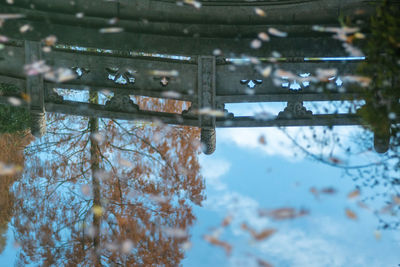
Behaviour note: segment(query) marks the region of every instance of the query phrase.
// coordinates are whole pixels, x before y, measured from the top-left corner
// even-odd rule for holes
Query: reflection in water
[[[397,1],[383,1],[378,9],[364,1],[243,1],[183,1],[161,0],[125,1],[59,1],[55,4],[47,1],[7,1],[0,2],[0,172],[1,178],[0,253],[7,247],[7,234],[12,228],[18,249],[17,263],[51,266],[77,265],[176,266],[181,263],[190,244],[190,231],[196,219],[193,209],[202,206],[206,198],[205,187],[198,160],[199,150],[208,155],[216,151],[216,128],[311,126],[294,137],[284,130],[291,143],[290,149],[331,166],[342,168],[354,181],[357,188],[348,194],[348,199],[358,198],[363,188],[371,188],[370,194],[382,194],[385,210],[377,211],[377,201],[366,204],[365,198],[357,203],[378,216],[380,229],[398,229],[399,223],[396,216],[400,207],[398,170],[399,58],[399,5]],[[299,219],[311,215],[308,208],[279,207],[258,210],[258,217],[276,221]],[[281,102],[284,107],[259,111],[251,116],[239,116],[225,107],[226,103]],[[228,215],[216,230],[203,236],[208,243],[221,247],[231,256],[234,246],[220,237],[222,231],[234,224],[234,215]],[[279,234],[279,226],[257,227],[243,220],[239,228],[257,243]],[[343,142],[331,129],[335,126],[361,125],[366,129],[354,144]],[[339,192],[333,187],[312,187],[309,191],[315,199]],[[279,144],[268,136],[260,135],[255,142],[268,149]],[[374,159],[364,166],[354,155],[372,154]],[[359,216],[351,209],[345,208],[347,219],[356,220]],[[268,262],[251,253],[259,266],[271,266]],[[213,178],[225,166],[217,166]]]
[[[32,141],[33,137],[27,132],[19,132],[16,134],[2,134],[0,137],[0,144],[1,150],[0,154],[1,170],[1,185],[0,205],[1,209],[0,220],[0,229],[1,233],[0,246],[0,251],[3,252],[7,241],[6,236],[8,225],[14,213],[14,208],[15,196],[9,191],[13,183],[20,178],[20,174],[15,172],[10,165],[18,165],[21,169],[24,165],[24,160],[23,149]]]
[[[53,116],[48,123],[48,136],[30,147],[23,177],[14,187],[16,215],[13,220],[17,241],[21,247],[20,258],[21,262],[43,262],[47,265],[81,264],[86,265],[114,264],[131,265],[150,265],[152,261],[162,265],[174,266],[178,264],[183,257],[184,247],[188,241],[188,229],[193,223],[195,218],[192,213],[191,202],[202,205],[204,184],[199,174],[199,167],[196,157],[197,146],[195,140],[198,135],[197,130],[190,128],[172,128],[161,125],[151,126],[93,118],[79,120],[63,116]],[[150,101],[146,104],[172,110],[183,108],[172,101],[161,102]],[[99,101],[96,92],[90,95],[91,103]]]

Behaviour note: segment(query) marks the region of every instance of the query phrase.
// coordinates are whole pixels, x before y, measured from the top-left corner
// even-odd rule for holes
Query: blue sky
[[[347,194],[355,189],[355,183],[348,177],[343,177],[342,170],[325,164],[304,158],[300,153],[298,157],[292,156],[295,150],[277,129],[258,128],[260,129],[218,129],[217,134],[217,150],[212,156],[200,156],[202,171],[207,181],[207,200],[204,206],[195,208],[198,220],[192,231],[192,246],[183,262],[183,266],[257,266],[256,256],[276,266],[397,266],[400,262],[400,234],[392,231],[376,231],[378,219],[371,211],[361,208],[356,203],[358,199],[348,199]],[[292,220],[276,222],[264,217],[260,218],[257,212],[259,208],[274,209],[283,207],[307,208],[311,215]],[[229,213],[234,216],[232,223],[219,235],[219,239],[229,243],[234,247],[231,256],[226,256],[223,248],[208,244],[201,236],[212,233]],[[252,240],[249,234],[239,227],[244,222],[257,230],[268,228],[278,229],[276,233],[264,241],[258,242]],[[310,191],[311,187],[321,188],[334,187],[338,192],[333,195],[322,195],[318,200]],[[350,209],[357,214],[357,221],[346,218],[345,209]],[[362,131],[361,127],[338,127],[340,132]],[[259,134],[267,135],[267,146],[257,142]],[[374,154],[364,155],[365,159],[371,159]],[[274,144],[274,140],[285,145]],[[301,130],[297,128],[290,131]]]

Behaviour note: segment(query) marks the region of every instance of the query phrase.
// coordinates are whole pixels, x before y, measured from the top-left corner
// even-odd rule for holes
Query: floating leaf
[[[224,117],[225,115],[224,111],[220,110],[216,110],[209,108],[201,108],[203,109],[199,109],[196,113],[202,115],[207,115],[215,117]]]
[[[109,27],[105,28],[102,28],[98,31],[101,33],[119,33],[123,31],[124,29],[120,27]]]
[[[192,6],[198,9],[200,9],[202,5],[201,2],[194,0],[183,0],[184,3]]]
[[[57,37],[55,35],[51,35],[47,37],[46,37],[44,41],[45,45],[47,46],[51,46],[55,45],[56,41],[57,43]]]
[[[349,197],[349,199],[358,197],[360,194],[360,190],[358,189],[353,190],[355,191],[350,192],[347,196],[348,199]]]
[[[304,216],[309,214],[309,211],[304,209],[300,209],[299,211],[293,208],[278,208],[280,209],[270,210],[260,210],[259,212],[259,216],[264,217],[264,216],[269,217],[275,220],[281,220],[292,219]]]
[[[258,266],[263,267],[273,267],[273,265],[266,261],[261,259],[257,259]]]
[[[346,216],[350,219],[355,220],[357,220],[357,215],[351,210],[347,208],[345,211]]]
[[[258,139],[258,142],[263,145],[266,145],[267,143],[264,135],[260,135]]]
[[[0,20],[15,19],[23,18],[26,16],[23,14],[0,14]]]
[[[255,49],[259,49],[261,47],[262,43],[260,40],[256,39],[254,39],[251,43],[251,45],[250,43],[251,48]]]
[[[175,91],[165,91],[161,93],[161,97],[162,96],[166,98],[180,98],[181,96],[181,94]]]
[[[328,188],[324,188],[320,190],[321,193],[326,194],[333,194],[337,193],[336,189],[332,187],[326,187]]]
[[[9,38],[3,35],[0,35],[0,43],[4,43],[9,41]]]
[[[223,220],[221,224],[222,227],[226,227],[226,226],[230,225],[233,219],[233,216],[231,215],[227,215],[229,216],[226,216]]]
[[[19,28],[19,31],[22,33],[24,33],[28,31],[32,30],[32,27],[28,24],[26,24],[22,26]]]
[[[262,17],[266,16],[266,15],[265,11],[257,7],[255,8],[254,9],[255,13],[259,16],[263,16]]]
[[[148,72],[150,73],[149,74],[154,76],[161,77],[175,77],[179,76],[179,72],[176,70],[152,70]]]
[[[72,71],[72,70],[68,68],[61,67],[54,70],[51,70],[45,73],[44,76],[45,79],[53,82],[60,83],[68,81],[73,80],[77,77],[76,73]]]
[[[270,41],[270,38],[267,33],[263,32],[261,32],[258,34],[258,38],[263,41]]]
[[[219,246],[225,249],[226,254],[229,256],[232,250],[232,246],[228,243],[220,240],[213,236],[209,235],[204,235],[203,238],[208,242],[214,245]]]
[[[331,77],[335,77],[337,74],[337,69],[334,68],[330,69],[324,69],[318,68],[316,69],[316,73],[317,79],[318,79],[322,81],[326,81],[330,79]]]
[[[41,61],[37,61],[30,64],[25,65],[24,68],[26,75],[29,75],[27,76],[42,74],[51,70],[51,68],[50,67],[46,65],[44,60],[39,60]]]
[[[22,103],[21,99],[14,97],[9,97],[8,100],[9,103],[14,106],[20,106]]]
[[[256,232],[254,229],[250,228],[247,224],[243,223],[241,226],[242,229],[249,232],[256,241],[261,241],[269,237],[277,231],[276,229],[265,229],[260,232]]]
[[[377,231],[374,231],[374,236],[376,240],[380,240],[381,238],[381,232],[379,230],[375,230]]]
[[[261,70],[261,74],[264,75],[262,76],[266,78],[269,77],[272,71],[272,67],[270,66],[268,66],[266,67]]]
[[[286,37],[289,35],[285,32],[277,30],[279,29],[273,28],[269,28],[268,30],[268,34],[269,33],[274,36],[279,37]]]

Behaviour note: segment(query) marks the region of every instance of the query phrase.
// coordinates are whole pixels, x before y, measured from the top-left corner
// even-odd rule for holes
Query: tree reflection
[[[198,130],[186,127],[178,128],[169,127],[156,123],[150,125],[93,118],[78,120],[74,118],[54,115],[48,129],[49,134],[39,143],[30,147],[28,151],[28,165],[20,182],[16,184],[14,192],[16,213],[13,222],[16,232],[16,239],[21,247],[19,262],[26,264],[32,262],[48,265],[90,265],[99,266],[105,264],[140,266],[159,265],[176,266],[184,256],[184,248],[188,242],[188,227],[192,225],[195,219],[192,213],[191,202],[200,205],[203,199],[204,182],[199,173],[199,165],[196,159]],[[154,108],[181,111],[185,104],[174,101],[157,101],[153,99],[140,101],[140,105]],[[90,103],[98,103],[97,93],[90,93]]]
[[[31,142],[33,138],[28,132],[24,131],[25,132],[18,132],[13,134],[9,133],[4,133],[0,135],[0,164],[8,165],[11,164],[15,166],[19,169],[23,167],[25,158],[23,152],[24,148]],[[0,172],[0,176],[1,180],[0,185],[0,234],[0,253],[3,251],[6,245],[8,225],[14,212],[13,208],[14,196],[10,191],[12,184],[22,175],[12,170],[10,173]]]

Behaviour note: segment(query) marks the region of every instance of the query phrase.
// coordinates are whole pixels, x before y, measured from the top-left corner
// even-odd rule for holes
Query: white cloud
[[[208,156],[200,155],[199,160],[201,168],[201,172],[202,174],[206,179],[208,185],[213,187],[216,190],[222,190],[226,188],[226,185],[221,181],[221,177],[228,173],[231,167],[231,163],[224,159],[215,158],[212,156]]]

